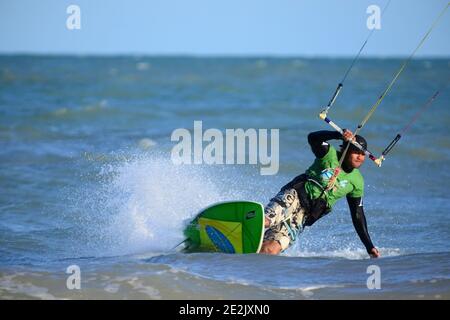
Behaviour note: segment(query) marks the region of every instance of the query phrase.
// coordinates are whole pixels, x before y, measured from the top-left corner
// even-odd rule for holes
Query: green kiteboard
[[[260,203],[248,201],[233,201],[214,204],[200,212],[183,231],[186,237],[184,250],[187,252],[207,252],[238,253],[258,253],[261,247],[264,234],[264,207]]]

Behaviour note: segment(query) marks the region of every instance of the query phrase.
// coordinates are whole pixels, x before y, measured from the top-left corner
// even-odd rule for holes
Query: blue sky
[[[369,32],[366,25],[368,6],[374,4],[384,8],[387,0],[174,0],[38,0],[0,0],[0,53],[100,54],[243,55],[332,56],[354,56]],[[402,56],[410,54],[438,14],[447,5],[447,0],[392,0],[386,14],[382,16],[381,29],[375,32],[365,50],[363,55],[374,56]],[[450,8],[416,56],[450,56]],[[66,29],[67,7],[71,4],[77,4],[81,10],[81,30],[70,30]]]

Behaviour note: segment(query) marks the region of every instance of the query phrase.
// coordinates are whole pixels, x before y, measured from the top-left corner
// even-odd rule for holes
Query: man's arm
[[[362,198],[360,197],[355,198],[347,196],[347,200],[350,210],[353,224],[356,230],[358,235],[366,248],[367,251],[371,257],[378,257],[379,255],[378,250],[374,246],[371,240],[369,235],[365,216],[363,207]]]
[[[313,132],[308,135],[308,143],[310,144],[312,151],[317,158],[323,158],[327,153],[329,149],[329,144],[325,141],[336,139],[342,139],[342,135],[336,131],[327,131],[319,131]]]

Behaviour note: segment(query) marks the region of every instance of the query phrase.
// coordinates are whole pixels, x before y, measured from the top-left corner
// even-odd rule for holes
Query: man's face
[[[365,155],[363,151],[348,151],[347,155],[346,160],[347,165],[353,168],[358,168],[364,163],[365,159]]]

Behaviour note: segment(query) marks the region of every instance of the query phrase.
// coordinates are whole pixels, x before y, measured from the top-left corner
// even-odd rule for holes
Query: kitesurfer
[[[311,225],[330,211],[338,199],[346,197],[355,229],[370,256],[376,258],[380,256],[378,249],[374,246],[369,235],[363,206],[364,184],[364,179],[359,169],[365,160],[365,153],[348,141],[356,141],[367,150],[367,142],[363,137],[358,135],[354,136],[352,132],[344,129],[344,134],[334,131],[323,131],[313,132],[308,135],[308,142],[316,158],[312,165],[306,171],[281,188],[280,192],[273,198],[265,208],[265,224],[266,230],[262,247],[259,253],[272,254],[278,254],[285,250],[295,242],[298,234],[306,227]],[[327,142],[334,139],[343,139],[340,152]],[[339,159],[343,155],[345,156],[339,169]],[[343,151],[348,148],[347,152]]]

